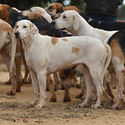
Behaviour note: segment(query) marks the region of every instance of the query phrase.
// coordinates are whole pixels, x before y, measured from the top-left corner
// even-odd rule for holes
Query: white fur
[[[27,64],[29,68],[32,80],[34,90],[35,94],[35,103],[37,102],[39,93],[39,88],[40,90],[40,102],[37,106],[43,107],[46,96],[46,74],[49,74],[78,64],[86,64],[85,69],[87,68],[88,75],[90,74],[86,80],[86,83],[91,84],[89,78],[92,78],[92,84],[93,82],[96,87],[97,91],[97,100],[96,107],[100,106],[100,97],[102,94],[104,90],[103,83],[103,79],[105,71],[110,62],[111,56],[111,51],[110,49],[110,54],[108,54],[106,46],[103,45],[101,41],[95,38],[86,36],[68,37],[66,37],[67,41],[63,41],[63,38],[57,38],[58,42],[54,44],[52,42],[52,37],[40,35],[36,26],[29,21],[27,20],[18,21],[14,29],[15,32],[19,32],[19,36],[21,39],[25,54]],[[72,52],[73,47],[77,48],[79,49],[78,53]],[[91,91],[88,87],[87,91]]]
[[[47,13],[45,9],[40,7],[35,6],[35,7],[30,8],[30,11],[33,12],[39,12],[50,24],[52,21],[51,16]]]
[[[85,19],[78,14],[79,13],[74,10],[70,10],[63,12],[60,17],[61,18],[56,19],[55,22],[55,27],[58,29],[66,28],[69,31],[74,35],[82,36],[86,35],[84,36],[89,36],[97,38],[101,40],[102,41],[108,42],[108,40],[113,34],[117,32],[118,31],[107,31],[95,28],[94,28],[87,23]],[[117,108],[118,105],[120,105],[123,95],[123,89],[122,89],[124,82],[124,77],[123,72],[125,68],[124,69],[124,64],[120,62],[120,59],[112,58],[112,62],[115,70],[117,80],[118,92],[118,97],[116,105],[113,106],[113,108]]]
[[[88,24],[84,18],[80,16],[78,12],[74,10],[70,10],[63,12],[60,17],[61,18],[56,19],[55,22],[55,26],[57,29],[61,29],[65,28],[69,31],[74,35],[79,36],[90,36],[100,39],[102,41],[107,40],[117,31],[107,31],[95,28],[94,28]],[[67,18],[62,18],[65,17]]]

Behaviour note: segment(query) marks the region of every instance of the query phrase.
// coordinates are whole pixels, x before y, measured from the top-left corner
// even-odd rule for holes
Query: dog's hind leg
[[[91,71],[91,75],[96,89],[97,93],[97,99],[96,104],[92,105],[93,108],[97,108],[100,107],[101,102],[101,98],[104,90],[103,83],[102,85],[103,80],[100,79],[100,76],[98,72],[96,71],[92,72]],[[97,70],[97,69],[96,68],[96,70]]]
[[[56,102],[57,98],[56,99],[55,88],[55,83],[52,76],[54,75],[52,73],[51,75],[47,75],[47,79],[49,86],[51,94],[51,97],[49,101],[52,102]]]
[[[86,86],[86,94],[85,99],[83,103],[79,104],[79,107],[83,107],[88,106],[88,103],[91,97],[92,93],[94,89],[93,82],[89,72],[89,69],[85,66],[83,66],[83,72],[85,80]],[[83,84],[85,83],[80,83]]]
[[[85,90],[86,88],[84,75],[82,74],[80,77],[80,88],[81,86],[80,93],[75,97],[78,98],[84,99]]]
[[[115,57],[112,58],[112,63],[113,63],[116,75],[117,83],[117,87],[118,95],[117,99],[116,104],[115,103],[112,107],[115,109],[120,109],[122,106],[123,98],[124,84],[124,69],[125,71],[124,62],[122,65],[121,61],[122,62],[119,58]]]

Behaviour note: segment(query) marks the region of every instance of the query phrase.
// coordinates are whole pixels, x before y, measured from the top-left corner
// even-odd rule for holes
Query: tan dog
[[[16,41],[14,36],[12,27],[7,23],[4,21],[0,19],[0,54],[4,60],[5,64],[6,64],[9,71],[9,73],[11,80],[11,90],[7,92],[9,93],[6,94],[14,95],[16,92],[17,81],[16,80],[16,69],[14,60],[15,54]]]
[[[35,105],[38,103],[39,91],[40,93],[40,103],[36,106],[41,107],[45,106],[44,105],[45,100],[46,96],[46,75],[48,75],[57,71],[59,71],[78,64],[82,64],[84,68],[83,67],[83,72],[84,74],[87,87],[87,94],[91,92],[92,91],[90,86],[95,85],[97,92],[97,101],[95,105],[93,106],[96,108],[100,106],[101,101],[101,97],[103,93],[103,92],[107,95],[105,92],[103,85],[103,79],[111,58],[111,52],[110,48],[107,43],[101,44],[103,43],[99,40],[92,37],[84,36],[71,37],[61,38],[57,38],[46,36],[40,35],[37,28],[34,24],[27,20],[22,20],[18,22],[17,22],[14,29],[16,37],[19,37],[22,41],[23,48],[25,53],[26,61],[30,71],[33,86],[35,95],[35,100],[33,104]],[[84,105],[89,102],[88,101],[89,98],[86,98],[84,102],[80,105]]]
[[[82,12],[75,6],[68,6],[64,7],[61,3],[53,3],[49,4],[49,5],[46,9],[47,12],[51,15],[53,19],[59,18],[61,13],[62,13],[67,10],[74,10],[81,14]]]
[[[16,66],[16,72],[15,70],[17,77],[16,76],[17,82],[17,86],[16,83],[14,88],[18,89],[15,91],[20,92],[21,87],[22,83],[21,68],[21,48],[19,40],[17,42],[16,56],[15,60]],[[11,7],[5,4],[0,4],[0,18],[9,23],[11,23],[10,17],[10,13],[9,10]],[[11,51],[12,47],[10,46],[9,45],[6,49],[6,51]],[[5,83],[11,84],[10,81],[10,80],[6,82]],[[9,94],[13,94],[14,96],[15,92],[13,92]]]

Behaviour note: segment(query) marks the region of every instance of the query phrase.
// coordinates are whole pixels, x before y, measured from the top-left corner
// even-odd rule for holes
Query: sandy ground
[[[2,83],[0,83],[0,125],[39,125],[37,124],[44,125],[125,125],[125,103],[123,109],[119,110],[113,110],[109,107],[111,107],[110,103],[106,100],[104,99],[102,103],[102,107],[99,109],[91,109],[91,107],[90,106],[86,108],[79,108],[77,105],[83,101],[74,97],[79,93],[80,90],[76,88],[71,88],[70,91],[72,101],[70,102],[64,103],[63,100],[63,91],[59,89],[56,93],[57,97],[57,102],[55,103],[49,102],[50,94],[50,92],[47,92],[47,97],[46,104],[45,108],[41,109],[33,108],[29,108],[27,107],[33,99],[34,95],[33,93],[32,86],[30,85],[23,85],[21,93],[17,93],[16,96],[7,96],[6,93],[10,88],[10,86],[9,85],[5,85]],[[4,68],[2,66],[0,74],[0,82],[3,82],[8,80],[8,74]],[[94,101],[90,102],[94,104]]]

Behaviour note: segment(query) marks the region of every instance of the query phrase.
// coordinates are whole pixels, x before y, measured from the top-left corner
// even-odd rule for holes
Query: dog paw
[[[35,108],[44,108],[45,106],[44,105],[39,103],[39,104],[36,105]]]
[[[101,105],[95,104],[90,107],[96,109],[101,107],[99,106]]]
[[[27,107],[27,108],[31,108],[36,106],[38,104],[38,100],[35,101],[30,103]]]
[[[71,100],[71,98],[69,97],[64,97],[63,101],[66,102],[70,102]]]
[[[123,107],[120,105],[114,104],[112,107],[112,109],[116,109],[119,110]]]
[[[15,92],[14,92],[11,90],[7,92],[7,95],[11,95],[13,96],[17,93]]]
[[[50,98],[49,102],[56,102],[57,101],[56,98]]]
[[[76,98],[82,98],[83,95],[81,93],[77,95]]]
[[[122,108],[123,104],[123,99],[120,100],[115,104],[112,106],[112,109],[115,109],[120,110]]]
[[[83,107],[87,107],[87,105],[88,104],[82,103],[78,105],[78,107],[83,108]]]

